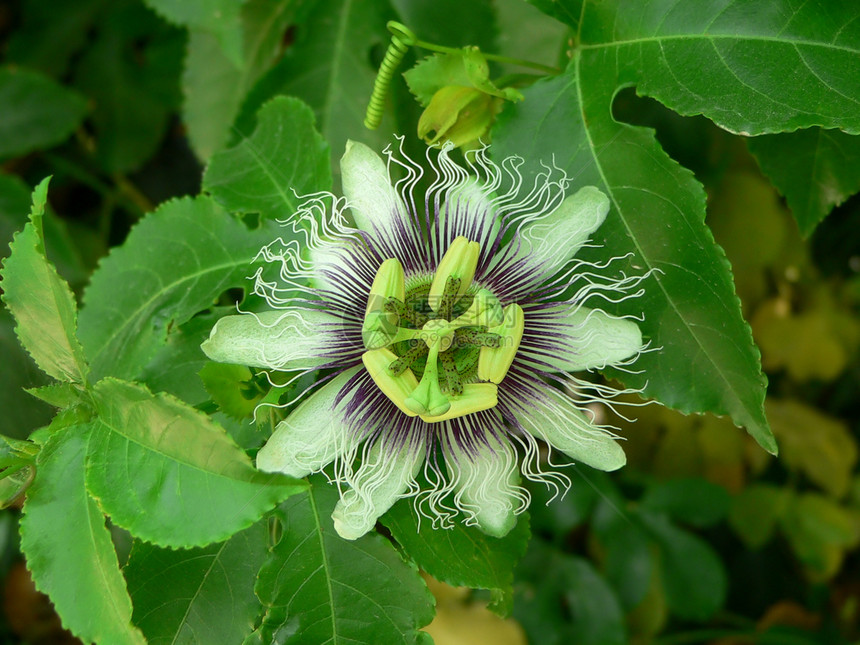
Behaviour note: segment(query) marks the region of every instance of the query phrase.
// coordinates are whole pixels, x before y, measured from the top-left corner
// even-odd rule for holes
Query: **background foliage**
[[[0,313],[3,496],[11,505],[0,513],[0,570],[5,575],[2,639],[12,642],[189,643],[427,643],[523,643],[850,643],[860,639],[858,421],[860,417],[860,241],[860,74],[860,6],[778,1],[500,0],[210,0],[192,3],[169,0],[24,0],[0,6],[0,248],[4,308]],[[451,531],[421,530],[408,502],[384,515],[378,532],[351,544],[334,535],[329,516],[337,495],[322,477],[301,481],[258,473],[250,458],[268,435],[276,412],[252,418],[256,403],[288,400],[297,383],[280,390],[247,368],[207,363],[199,348],[218,316],[261,305],[245,293],[255,251],[282,231],[274,221],[291,213],[300,195],[338,187],[337,161],[348,138],[382,149],[399,132],[416,159],[444,128],[452,138],[492,140],[492,157],[522,156],[527,174],[552,161],[582,184],[597,184],[613,202],[592,259],[624,255],[629,273],[652,272],[641,300],[617,304],[618,313],[644,313],[643,330],[655,351],[642,355],[635,374],[609,374],[665,405],[636,408],[634,422],[619,421],[631,464],[611,476],[575,465],[569,495],[548,505],[543,488],[511,534],[500,541],[459,525]],[[411,47],[390,88],[381,128],[364,129],[365,109],[389,39],[386,20],[404,22],[423,41],[462,50],[435,53]],[[541,69],[483,60],[480,52],[530,60]],[[434,99],[451,84],[466,88],[451,102]],[[49,595],[63,628],[35,588]]]

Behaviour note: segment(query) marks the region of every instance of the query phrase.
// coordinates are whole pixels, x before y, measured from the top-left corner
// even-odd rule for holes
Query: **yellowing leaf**
[[[782,449],[782,459],[789,468],[803,472],[810,480],[835,497],[841,497],[848,491],[852,472],[858,456],[857,446],[845,424],[795,400],[780,401],[769,398],[766,404],[767,415]]]

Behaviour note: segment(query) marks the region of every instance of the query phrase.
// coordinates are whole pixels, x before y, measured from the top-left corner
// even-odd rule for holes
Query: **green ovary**
[[[523,326],[522,310],[515,304],[504,309],[493,294],[472,284],[479,253],[478,245],[461,237],[454,240],[440,263],[436,275],[411,279],[407,290],[402,267],[396,259],[388,259],[381,265],[373,284],[362,331],[366,350],[363,361],[376,385],[405,414],[419,417],[430,423],[451,419],[494,407],[497,402],[497,385],[503,379],[518,348]]]

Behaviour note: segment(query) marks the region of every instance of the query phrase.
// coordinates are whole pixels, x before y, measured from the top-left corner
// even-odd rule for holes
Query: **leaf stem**
[[[389,21],[387,25],[394,38],[398,38],[403,44],[417,47],[440,53],[454,54],[461,53],[462,49],[439,45],[418,39],[413,32],[403,25],[395,21]],[[562,74],[562,70],[531,61],[482,52],[481,53],[486,59],[498,62],[536,69],[554,75]]]

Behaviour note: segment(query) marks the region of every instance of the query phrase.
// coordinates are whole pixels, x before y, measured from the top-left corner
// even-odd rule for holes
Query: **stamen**
[[[475,295],[472,303],[468,310],[454,320],[449,323],[449,326],[455,329],[460,327],[477,326],[493,327],[501,324],[504,320],[504,315],[503,310],[499,301],[493,293],[485,289],[481,289]]]
[[[423,342],[417,342],[403,355],[389,365],[388,369],[393,376],[399,376],[405,370],[411,367],[414,362],[420,357],[428,352],[428,346]]]
[[[478,365],[478,377],[483,380],[499,384],[504,379],[513,361],[521,342],[524,330],[524,314],[522,308],[516,304],[512,304],[504,309],[504,319],[502,323],[489,329],[489,335],[495,335],[501,340],[500,344],[494,347],[487,346],[481,347]]]
[[[443,295],[448,285],[449,277],[459,278],[461,282],[455,295],[463,295],[470,286],[476,270],[480,252],[480,245],[476,242],[472,242],[461,235],[453,241],[440,262],[430,287],[429,300],[430,306],[435,312],[439,312]]]
[[[448,389],[453,396],[460,396],[463,392],[463,386],[453,357],[450,352],[442,352],[439,356],[447,383]]]
[[[407,402],[411,394],[418,386],[417,380],[412,372],[407,370],[396,376],[390,373],[389,366],[399,358],[387,348],[381,348],[366,352],[361,356],[364,365],[377,387],[402,411],[409,416],[416,416],[417,412],[413,411]]]
[[[400,300],[405,300],[405,280],[403,268],[399,261],[393,257],[384,261],[380,266],[374,278],[368,298],[364,321],[362,327],[362,339],[366,349],[372,350],[384,347],[391,343],[396,332],[399,319],[398,314],[385,311],[384,306],[391,297]]]
[[[421,328],[429,319],[427,316],[407,305],[402,301],[395,298],[390,298],[383,306],[384,312],[396,314],[401,322],[405,320],[417,328]]]
[[[459,342],[484,347],[496,348],[500,346],[503,337],[496,333],[483,332],[473,329],[463,329],[457,331],[457,339]]]
[[[462,279],[458,277],[450,276],[447,281],[441,299],[438,312],[441,318],[447,320],[451,319],[455,302],[458,298],[458,294],[462,283]]]

